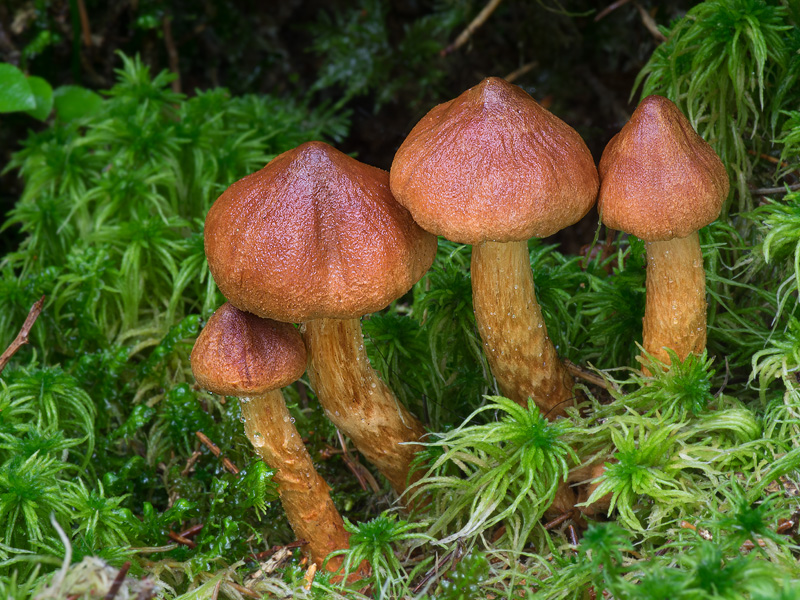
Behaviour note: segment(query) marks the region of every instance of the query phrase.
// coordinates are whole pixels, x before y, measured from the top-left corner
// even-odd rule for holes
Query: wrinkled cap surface
[[[485,241],[521,241],[534,237],[546,237],[576,222],[588,212],[597,197],[598,175],[590,152],[577,132],[533,100],[524,90],[499,78],[488,78],[451,101],[433,108],[412,130],[397,152],[391,168],[391,189],[398,201],[406,207],[423,228],[453,241],[473,244]]]
[[[227,302],[215,312],[197,338],[190,357],[191,367],[196,380],[203,388],[220,395],[243,397],[255,396],[290,384],[300,378],[305,371],[307,362],[306,350],[300,333],[292,324],[265,319],[237,309]]]
[[[389,190],[388,173],[362,163],[321,142],[309,142],[278,156],[262,169],[231,185],[209,210],[205,226],[205,250],[211,272],[221,291],[231,303],[243,310],[283,321],[299,322],[317,318],[354,318],[383,308],[409,290],[429,268],[435,256],[437,239],[418,226],[407,211],[395,201]]]
[[[715,220],[729,191],[729,182],[725,167],[710,145],[695,132],[688,120],[673,102],[662,96],[649,96],[640,103],[629,121],[605,148],[599,166],[601,181],[598,209],[606,226],[632,234],[647,241],[662,241],[687,236]]]

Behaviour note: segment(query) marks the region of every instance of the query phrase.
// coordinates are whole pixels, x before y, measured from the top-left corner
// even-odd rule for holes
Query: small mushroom
[[[599,181],[591,154],[577,132],[542,107],[522,89],[498,78],[489,78],[452,100],[433,108],[412,130],[395,155],[390,175],[392,193],[424,229],[456,242],[473,244],[471,270],[475,316],[491,369],[503,394],[524,406],[530,397],[550,419],[562,414],[572,395],[572,381],[550,341],[535,294],[527,242],[530,237],[546,237],[580,220],[594,204]]]
[[[605,226],[632,234],[646,241],[647,256],[646,303],[643,325],[643,348],[647,353],[668,365],[671,361],[666,349],[672,349],[682,361],[690,353],[701,354],[706,345],[706,317],[705,274],[697,230],[717,219],[730,188],[725,167],[710,145],[699,136],[677,106],[666,98],[654,95],[643,99],[629,121],[605,148],[599,166],[601,184],[598,207]]]
[[[420,422],[407,411],[368,363],[359,317],[381,309],[407,292],[432,265],[437,245],[436,237],[422,230],[390,194],[387,172],[361,163],[321,142],[309,142],[278,156],[264,168],[231,185],[213,205],[206,218],[205,245],[209,267],[222,293],[236,306],[260,316],[302,323],[310,358],[309,379],[327,415],[351,440],[364,457],[376,466],[400,494],[406,489],[412,459],[424,430]]]
[[[260,318],[237,309],[227,302],[216,311],[198,337],[191,354],[191,366],[197,382],[204,388],[216,394],[239,397],[246,434],[260,457],[275,472],[274,477],[287,518],[297,538],[309,542],[304,549],[319,567],[332,551],[348,548],[349,534],[345,531],[342,519],[331,499],[328,485],[317,472],[287,409],[280,389],[300,378],[306,369],[307,356],[301,335],[293,325]],[[342,561],[332,561],[327,565],[334,571]]]

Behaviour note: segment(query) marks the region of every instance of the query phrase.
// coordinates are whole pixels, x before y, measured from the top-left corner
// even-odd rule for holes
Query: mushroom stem
[[[527,406],[528,397],[532,399],[545,415],[551,420],[563,414],[572,397],[572,381],[549,339],[541,310],[536,300],[527,242],[484,242],[473,246],[471,268],[474,310],[479,331],[491,370],[503,394],[523,406]]]
[[[328,485],[317,472],[287,409],[281,391],[276,389],[254,398],[241,400],[241,407],[246,435],[263,461],[275,471],[274,480],[278,485],[280,498],[289,522],[297,538],[308,542],[305,550],[319,567],[327,555],[334,551],[348,548],[349,534],[345,531],[342,518],[331,500]],[[337,570],[342,561],[332,561],[327,564],[328,569]]]
[[[682,361],[691,353],[701,354],[706,345],[706,319],[705,274],[698,233],[694,232],[687,237],[647,243],[646,307],[643,323],[643,347],[646,352],[666,364],[670,364],[670,359],[664,347],[671,348]]]
[[[418,442],[425,433],[422,425],[397,399],[371,366],[364,348],[360,319],[318,319],[305,322],[303,334],[310,357],[308,371],[310,382],[328,418],[351,439],[358,451],[384,475],[398,494],[402,494],[408,485],[421,476],[419,471],[409,477],[411,461],[420,447],[413,444],[400,445],[410,442]]]

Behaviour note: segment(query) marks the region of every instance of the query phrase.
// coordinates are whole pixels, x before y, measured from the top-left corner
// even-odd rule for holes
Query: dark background
[[[233,94],[258,93],[305,98],[312,105],[323,103],[351,113],[350,135],[335,144],[343,151],[356,154],[362,161],[388,169],[395,151],[415,122],[435,104],[449,100],[488,76],[507,76],[521,68],[525,71],[513,81],[581,133],[596,159],[628,117],[639,97],[633,90],[635,77],[658,43],[655,25],[667,25],[697,2],[622,2],[504,0],[465,45],[448,53],[442,52],[483,8],[484,2],[459,0],[343,1],[297,0],[219,0],[162,2],[151,0],[50,0],[14,1],[0,3],[0,60],[18,65],[27,73],[44,77],[53,85],[76,84],[99,90],[111,88],[121,61],[114,51],[140,55],[153,74],[171,68],[179,73],[178,89],[186,94],[216,86],[226,86]],[[0,134],[0,161],[4,166],[29,131],[47,126],[25,115],[2,115]],[[597,220],[593,214],[560,238],[566,252],[575,252],[592,237]],[[13,171],[0,178],[0,214],[8,213],[22,187]],[[16,231],[3,231],[0,252],[16,246]]]

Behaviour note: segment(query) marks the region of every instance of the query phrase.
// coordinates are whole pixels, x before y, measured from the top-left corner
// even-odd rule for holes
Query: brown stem
[[[687,237],[660,242],[650,242],[646,243],[647,255],[646,307],[643,323],[643,346],[645,351],[666,364],[671,364],[664,347],[672,349],[682,361],[689,353],[701,354],[706,345],[706,319],[705,274],[698,236],[696,232]]]
[[[309,544],[305,547],[316,564],[321,565],[326,556],[333,551],[348,548],[349,534],[345,531],[342,519],[330,497],[328,485],[317,472],[286,407],[281,390],[273,390],[261,396],[247,400],[242,398],[241,406],[246,434],[264,462],[275,471],[274,480],[278,485],[281,501],[290,524],[297,538],[307,540]],[[335,571],[342,561],[329,561],[328,568]]]
[[[419,471],[409,480],[410,464],[420,447],[414,444],[400,445],[409,442],[418,442],[425,433],[422,424],[403,407],[370,365],[365,349],[359,319],[319,319],[305,322],[304,335],[310,358],[308,372],[311,385],[330,420],[351,439],[358,451],[382,473],[398,493],[402,493],[410,483],[420,476]]]
[[[536,299],[526,242],[485,242],[473,246],[471,270],[474,309],[479,331],[491,370],[503,394],[525,407],[529,396],[549,419],[565,414],[564,409],[571,403],[573,382],[557,355],[555,349],[549,339],[542,314]]]

